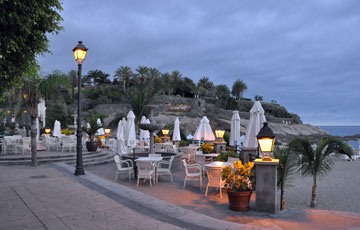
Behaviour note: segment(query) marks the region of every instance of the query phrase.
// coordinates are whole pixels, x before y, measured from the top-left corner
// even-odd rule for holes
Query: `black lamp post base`
[[[78,176],[81,175],[85,175],[84,169],[76,169],[74,175]]]

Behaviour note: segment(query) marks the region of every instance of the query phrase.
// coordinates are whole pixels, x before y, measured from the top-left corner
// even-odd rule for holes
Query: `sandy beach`
[[[317,205],[316,209],[334,210],[360,213],[360,201],[359,197],[360,193],[360,160],[354,161],[348,161],[336,159],[332,170],[325,175],[318,178],[317,189]],[[309,208],[311,197],[311,191],[313,182],[311,177],[301,177],[298,172],[291,178],[292,186],[285,189],[286,196],[286,204],[288,208]]]

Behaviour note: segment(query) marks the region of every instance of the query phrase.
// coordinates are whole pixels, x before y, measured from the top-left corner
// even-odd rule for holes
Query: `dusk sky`
[[[116,69],[122,65],[129,65],[133,70],[140,65],[158,68],[162,73],[178,70],[185,76],[192,78],[195,83],[203,76],[207,76],[216,84],[227,84],[230,88],[237,78],[242,80],[249,86],[244,96],[253,99],[255,95],[262,95],[265,101],[275,100],[293,113],[297,113],[305,123],[317,125],[360,125],[360,91],[360,0],[307,0],[229,1],[152,0],[106,1],[83,0],[75,1],[65,0],[62,13],[64,30],[57,35],[49,35],[51,53],[38,58],[44,74],[49,73],[57,69],[67,73],[70,69],[78,69],[72,51],[80,39],[89,48],[87,57],[83,64],[83,75],[90,70],[99,69],[113,76]]]

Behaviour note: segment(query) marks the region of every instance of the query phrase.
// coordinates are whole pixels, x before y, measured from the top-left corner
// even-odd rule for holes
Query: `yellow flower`
[[[155,136],[154,140],[156,144],[157,143],[162,143],[162,139],[158,137]]]

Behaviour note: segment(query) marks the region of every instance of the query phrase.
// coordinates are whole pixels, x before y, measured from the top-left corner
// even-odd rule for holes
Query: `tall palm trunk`
[[[316,182],[317,176],[315,175],[313,175],[313,179],[312,194],[311,202],[310,206],[313,207],[317,206],[316,205],[316,189],[317,185]]]
[[[36,141],[37,132],[36,121],[38,113],[37,105],[35,102],[33,105],[32,103],[31,120],[31,166],[37,166],[37,139]]]

